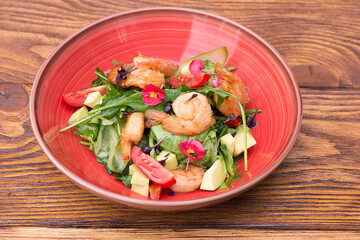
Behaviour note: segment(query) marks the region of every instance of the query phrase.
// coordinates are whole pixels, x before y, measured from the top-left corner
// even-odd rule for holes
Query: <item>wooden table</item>
[[[0,197],[0,239],[27,239],[54,238],[88,239],[183,238],[237,238],[241,236],[250,239],[360,239],[360,7],[360,1],[327,0],[297,0],[268,0],[244,1],[230,0],[178,1],[174,0],[140,1],[17,0],[2,0],[0,6]],[[278,169],[259,185],[237,198],[216,206],[183,213],[168,213],[144,212],[117,205],[94,196],[76,186],[56,168],[43,153],[34,136],[30,125],[28,103],[33,81],[39,68],[51,51],[68,36],[80,28],[98,19],[120,12],[138,8],[161,6],[189,7],[224,16],[249,28],[263,37],[280,52],[293,71],[300,86],[303,99],[304,117],[300,134],[293,149]]]

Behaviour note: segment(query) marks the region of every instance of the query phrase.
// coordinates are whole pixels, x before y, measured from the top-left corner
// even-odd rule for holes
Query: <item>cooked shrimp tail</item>
[[[122,154],[122,158],[124,162],[125,163],[129,162],[131,158],[131,151],[133,144],[129,141],[122,137],[120,137],[120,145]]]
[[[133,60],[135,66],[140,66],[144,65],[160,72],[165,74],[166,77],[169,77],[174,75],[178,69],[178,66],[173,63],[169,61],[162,60],[148,57],[143,55],[139,52],[138,51],[139,56],[135,57]]]
[[[153,200],[159,200],[161,194],[162,188],[162,187],[155,184],[156,183],[151,183],[149,188],[150,198]]]
[[[144,114],[140,112],[135,112],[129,115],[128,114],[127,120],[125,126],[122,131],[120,139],[120,145],[122,152],[122,157],[124,162],[127,163],[131,158],[131,151],[132,147],[134,144],[138,144],[141,140],[142,139],[145,126],[144,125]]]
[[[173,191],[181,193],[192,192],[198,189],[201,185],[204,173],[204,170],[201,168],[190,164],[186,172],[185,170],[179,168],[171,170],[170,171],[174,176],[176,180],[176,183],[169,188]]]
[[[231,93],[237,97],[244,104],[248,103],[250,100],[247,93],[245,86],[241,79],[232,73],[227,70],[222,64],[216,63],[215,65],[216,75],[221,77],[223,81],[222,82],[219,88],[221,90],[227,91]],[[238,105],[238,101],[234,98],[230,97],[224,100],[224,101],[220,106],[218,103],[218,98],[216,94],[214,94],[214,100],[220,112],[222,112],[225,116],[229,117],[233,113],[237,117],[241,115],[241,111]]]
[[[122,80],[118,78],[118,83],[116,79],[118,75],[122,68],[123,67],[119,65],[115,65],[109,73],[108,76],[108,80],[112,83],[120,86],[124,88],[127,88],[133,86],[138,87],[144,89],[146,85],[151,84],[156,85],[154,86],[160,87],[164,84],[165,80],[164,74],[145,65],[139,66],[137,68],[130,72],[125,74],[125,75]]]

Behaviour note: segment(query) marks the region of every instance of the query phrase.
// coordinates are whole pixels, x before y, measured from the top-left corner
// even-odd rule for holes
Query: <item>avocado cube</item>
[[[157,161],[161,161],[167,158],[165,168],[169,170],[171,170],[177,168],[178,164],[178,162],[175,155],[169,152],[164,150],[157,156]]]
[[[222,160],[218,159],[205,173],[203,177],[200,189],[204,190],[213,191],[217,189],[224,181],[226,177],[226,168],[224,163]]]
[[[133,164],[129,166],[129,175],[133,175],[136,171],[140,171],[136,165],[134,164]]]
[[[149,179],[140,171],[135,171],[133,175],[132,174],[131,184],[141,185],[144,186],[149,185]]]
[[[87,117],[89,114],[88,110],[86,106],[83,106],[73,113],[69,119],[69,122],[76,122],[82,119],[83,118]]]
[[[147,197],[149,194],[149,185],[144,186],[142,185],[132,184],[131,189],[133,191],[143,196]]]
[[[88,106],[92,108],[99,103],[100,103],[102,96],[100,93],[101,92],[96,91],[91,93],[87,96],[87,97],[84,102],[84,105]]]
[[[229,133],[225,135],[224,135],[220,140],[222,144],[226,145],[227,149],[232,155],[234,154],[235,144],[235,140],[233,136]]]
[[[243,128],[240,124],[240,126],[238,126],[236,130],[235,141],[235,145],[234,154],[232,155],[236,156],[240,155],[245,150],[244,134]],[[252,135],[249,131],[249,129],[247,129],[247,148],[249,148],[255,145],[256,143],[256,141]]]

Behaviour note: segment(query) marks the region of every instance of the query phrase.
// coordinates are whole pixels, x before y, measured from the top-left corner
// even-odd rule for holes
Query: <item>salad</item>
[[[262,111],[258,109],[244,110],[244,106],[250,101],[247,90],[242,80],[232,73],[235,67],[225,67],[228,53],[226,47],[222,47],[194,57],[183,63],[180,67],[171,62],[144,56],[140,53],[133,59],[133,63],[125,63],[114,60],[112,69],[106,74],[98,68],[95,72],[97,77],[89,88],[63,95],[63,100],[69,105],[78,108],[68,120],[69,126],[62,128],[60,133],[75,127],[74,133],[85,139],[79,143],[88,147],[95,155],[98,162],[103,165],[109,174],[115,173],[115,178],[121,181],[126,187],[139,194],[157,201],[165,188],[169,194],[193,192],[199,189],[209,191],[227,188],[242,175],[237,172],[239,161],[243,159],[245,171],[247,171],[247,149],[257,143],[249,131],[257,126],[255,115]]]

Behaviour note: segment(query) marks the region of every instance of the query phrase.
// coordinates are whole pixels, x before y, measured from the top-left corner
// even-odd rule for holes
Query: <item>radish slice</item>
[[[215,76],[213,80],[212,79],[212,84],[214,88],[216,88],[220,87],[221,83],[222,85],[222,80],[223,80],[221,76]]]
[[[192,60],[189,66],[189,70],[192,75],[200,74],[202,69],[204,66],[204,62],[202,60],[198,59],[193,59],[195,60]]]

